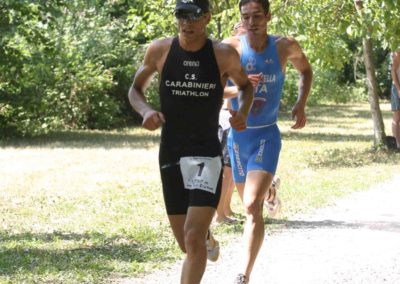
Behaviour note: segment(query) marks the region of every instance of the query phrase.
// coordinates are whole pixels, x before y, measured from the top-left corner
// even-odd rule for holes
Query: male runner
[[[231,157],[234,179],[238,190],[243,190],[243,199],[246,215],[246,223],[243,236],[245,247],[245,254],[243,266],[234,283],[248,283],[256,258],[264,239],[263,205],[267,190],[270,186],[276,170],[281,146],[280,132],[277,125],[278,112],[285,76],[286,65],[289,60],[300,74],[298,99],[292,110],[292,116],[296,121],[292,128],[297,129],[304,128],[306,121],[305,108],[312,81],[312,69],[307,59],[299,45],[294,39],[281,36],[275,36],[267,34],[267,24],[271,17],[269,0],[241,0],[239,6],[242,22],[248,34],[237,37],[233,37],[227,40],[239,53],[241,57],[241,62],[255,87],[254,101],[247,122],[247,130],[240,132],[232,130],[228,138],[228,145]],[[232,107],[235,110],[239,108],[237,99],[232,99]]]
[[[206,265],[207,257],[206,242],[210,247],[210,258],[215,261],[218,256],[217,245],[210,236],[209,227],[220,197],[222,178],[221,147],[218,138],[218,118],[223,96],[223,89],[229,76],[240,88],[238,108],[230,119],[231,126],[238,131],[246,129],[246,118],[252,102],[252,86],[241,66],[239,57],[236,51],[228,45],[208,39],[205,29],[211,18],[208,0],[177,0],[175,11],[179,32],[178,37],[155,40],[147,48],[143,63],[136,74],[129,92],[129,99],[132,106],[143,118],[143,126],[150,131],[162,126],[159,163],[166,210],[173,233],[181,249],[186,255],[181,274],[181,283],[200,283]],[[146,101],[144,93],[154,73],[158,73],[160,77],[159,89],[161,106],[161,111],[154,110]]]

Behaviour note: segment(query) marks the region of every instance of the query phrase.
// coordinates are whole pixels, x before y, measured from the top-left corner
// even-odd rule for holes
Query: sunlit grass
[[[0,283],[106,283],[120,277],[132,277],[169,264],[181,256],[170,231],[165,213],[158,169],[158,143],[160,131],[148,132],[138,127],[109,132],[101,131],[65,131],[37,138],[0,142]],[[280,191],[284,206],[280,217],[284,220],[296,213],[309,211],[315,208],[329,204],[339,197],[357,190],[364,190],[377,183],[390,178],[399,169],[400,154],[391,152],[372,152],[372,121],[367,104],[312,107],[308,111],[308,126],[298,132],[290,129],[292,123],[287,112],[281,114],[280,128],[282,132],[283,146],[277,173],[282,179]],[[215,229],[223,245],[242,232],[242,225],[224,226]],[[382,105],[387,134],[389,134],[391,113],[387,103]],[[234,211],[241,213],[242,209],[236,192],[233,201]],[[271,227],[271,221],[266,219],[268,231]]]

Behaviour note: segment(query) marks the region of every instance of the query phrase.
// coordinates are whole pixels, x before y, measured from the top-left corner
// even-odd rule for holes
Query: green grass
[[[157,163],[159,132],[146,132],[141,127],[108,132],[98,131],[65,131],[31,139],[0,141],[0,283],[108,283],[124,277],[133,277],[167,265],[182,256],[171,235],[164,208]],[[283,145],[277,173],[282,179],[280,191],[284,206],[278,220],[270,220],[266,218],[267,230],[283,229],[287,219],[297,213],[311,211],[316,208],[330,204],[338,198],[355,191],[367,189],[375,184],[391,178],[398,170],[400,163],[400,154],[391,152],[373,152],[372,147],[372,121],[367,103],[351,105],[330,105],[308,108],[308,126],[299,132],[290,129],[291,121],[287,112],[282,113],[279,125],[282,131]],[[224,244],[242,232],[242,225],[229,226],[223,225],[215,228],[218,237]],[[387,134],[390,134],[390,117],[389,104],[381,104]],[[236,192],[233,201],[233,207],[236,212],[243,212]]]

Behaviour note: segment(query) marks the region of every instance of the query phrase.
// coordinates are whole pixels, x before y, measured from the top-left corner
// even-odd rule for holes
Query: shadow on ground
[[[44,148],[106,148],[104,149],[113,148],[147,148],[154,147],[154,145],[158,145],[160,138],[159,134],[153,132],[149,132],[145,134],[136,135],[123,132],[91,131],[60,131],[36,137],[23,139],[23,138],[6,141],[1,141],[0,146],[2,148],[12,147],[17,148],[35,147]]]
[[[400,233],[400,222],[374,221],[347,222],[342,221],[328,220],[314,221],[292,220],[272,219],[274,220],[268,220],[265,224],[274,225],[278,225],[279,229],[319,229],[323,228],[332,229],[364,229],[384,231],[395,232]]]

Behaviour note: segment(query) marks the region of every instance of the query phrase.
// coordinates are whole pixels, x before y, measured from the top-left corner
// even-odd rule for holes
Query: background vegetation
[[[31,136],[58,129],[110,129],[127,125],[139,120],[129,106],[126,96],[133,75],[141,62],[146,45],[155,38],[170,36],[176,33],[173,14],[174,0],[139,1],[135,0],[22,0],[5,0],[0,2],[0,137]],[[396,48],[400,42],[397,32],[400,21],[400,2],[391,0],[354,1],[364,3],[364,14],[360,17],[352,1],[307,0],[303,1],[271,1],[273,18],[269,28],[271,33],[283,34],[296,37],[305,50],[312,63],[316,75],[310,103],[315,104],[338,102],[362,101],[367,99],[362,53],[362,39],[368,36],[373,42],[373,49],[380,97],[387,97],[390,84],[390,77],[388,71],[390,50]],[[214,21],[208,26],[211,38],[222,39],[230,35],[233,24],[239,20],[237,0],[211,1]],[[293,70],[289,69],[283,100],[284,104],[291,104],[296,98],[297,86]],[[148,93],[149,101],[157,106],[156,80]]]

